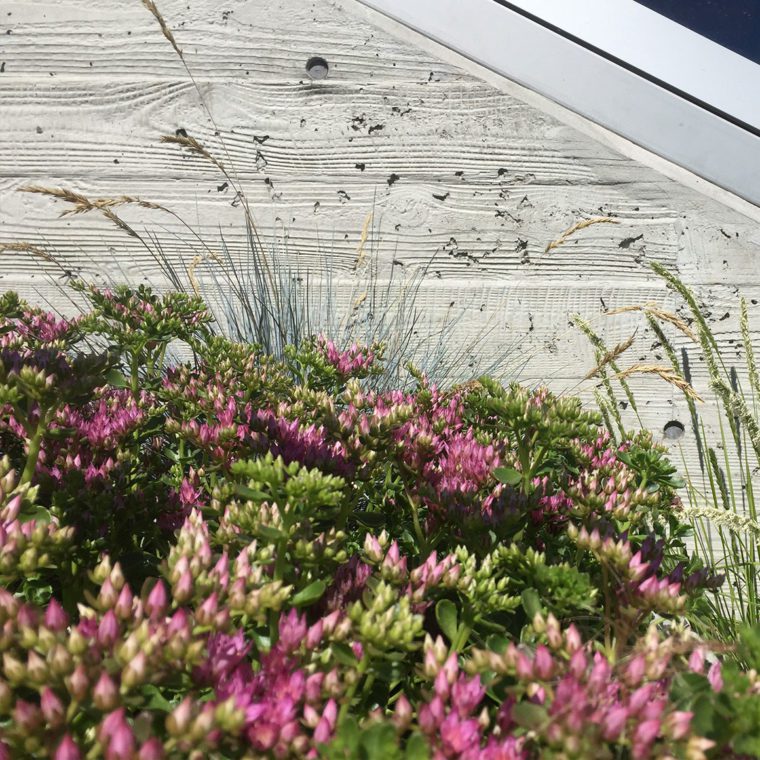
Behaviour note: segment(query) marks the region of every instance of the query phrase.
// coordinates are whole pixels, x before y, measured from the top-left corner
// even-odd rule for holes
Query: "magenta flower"
[[[147,740],[140,748],[138,755],[138,760],[162,760],[165,756],[165,751],[163,745],[159,739],[152,737]]]
[[[360,561],[358,555],[354,555],[348,562],[338,567],[334,575],[333,583],[327,590],[323,598],[324,609],[332,611],[343,609],[350,603],[359,598],[372,571],[370,566]]]
[[[615,706],[604,714],[601,721],[602,733],[605,740],[609,741],[613,741],[617,740],[624,728],[629,718],[629,710],[622,706]]]
[[[637,726],[633,737],[632,746],[632,757],[636,760],[641,760],[649,756],[652,745],[659,734],[661,725],[659,720],[647,720]]]
[[[133,760],[135,752],[135,739],[131,728],[125,719],[123,708],[110,714],[104,721],[102,725],[101,736],[105,737],[106,745],[105,756],[106,760]]]
[[[100,675],[93,690],[93,701],[96,707],[105,712],[114,710],[118,704],[119,696],[118,687],[110,676],[104,670]]]
[[[439,726],[442,749],[445,757],[461,757],[469,749],[480,744],[481,737],[478,722],[473,719],[463,719],[455,713],[449,713]]]
[[[52,631],[61,631],[65,629],[68,624],[68,616],[61,605],[55,598],[51,598],[46,609],[44,619],[45,627]]]
[[[146,611],[151,619],[157,619],[165,613],[168,603],[168,596],[163,580],[158,580],[154,585],[147,599],[145,607]]]
[[[117,639],[120,633],[120,627],[119,622],[113,609],[109,609],[102,618],[97,629],[97,636],[98,642],[101,646],[106,648],[111,646]]]
[[[279,639],[278,644],[284,652],[290,652],[296,650],[304,641],[307,631],[307,626],[305,616],[299,615],[297,610],[293,609],[286,615],[280,617],[279,630]]]
[[[63,703],[53,690],[46,686],[42,689],[40,703],[40,707],[43,715],[47,723],[53,726],[62,725],[65,715],[65,709]]]
[[[82,760],[82,754],[78,746],[67,732],[63,737],[56,748],[55,752],[53,756],[53,760]]]
[[[694,713],[685,711],[674,711],[667,716],[663,727],[672,738],[679,741],[688,737],[691,726],[691,721]]]
[[[333,341],[320,337],[316,344],[317,348],[343,379],[351,376],[364,375],[369,371],[375,360],[375,352],[368,347],[360,346],[355,343],[345,351],[340,351]]]
[[[723,688],[722,668],[720,662],[715,661],[710,667],[707,674],[708,680],[714,692],[720,692]]]
[[[321,717],[314,731],[314,741],[319,744],[328,742],[334,732],[337,719],[337,705],[334,699],[330,699],[326,704]]]
[[[224,699],[242,691],[251,681],[253,677],[253,672],[247,657],[251,648],[251,642],[246,642],[242,631],[238,631],[235,635],[215,634],[208,638],[208,657],[204,665],[197,670],[197,677],[214,685],[220,699]]]

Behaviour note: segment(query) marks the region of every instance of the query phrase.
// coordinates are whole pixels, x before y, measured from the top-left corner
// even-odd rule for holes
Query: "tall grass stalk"
[[[721,591],[710,598],[711,616],[694,620],[695,625],[726,641],[734,640],[741,625],[760,623],[760,577],[758,573],[760,528],[757,511],[760,464],[760,425],[757,418],[760,405],[760,385],[749,323],[748,307],[745,299],[740,299],[740,327],[743,351],[743,365],[741,374],[720,347],[695,294],[676,276],[658,263],[652,268],[682,300],[690,313],[692,325],[687,327],[680,317],[650,304],[608,312],[640,311],[664,350],[671,367],[638,364],[619,371],[615,376],[628,399],[631,388],[622,385],[623,380],[644,366],[681,392],[688,406],[693,436],[698,456],[698,472],[689,467],[683,446],[681,450],[684,485],[683,512],[693,525],[695,549],[701,557],[726,575],[726,581]],[[705,361],[711,394],[704,405],[699,404],[699,397],[693,386],[687,348],[680,355],[666,331],[676,329],[693,341]],[[602,370],[587,376],[600,378],[607,397],[595,393],[609,427],[618,405],[610,376]],[[578,325],[589,338],[599,359],[609,352],[603,341],[581,319]],[[703,408],[717,411],[718,429],[711,436],[706,429]],[[621,355],[613,350],[616,359]]]

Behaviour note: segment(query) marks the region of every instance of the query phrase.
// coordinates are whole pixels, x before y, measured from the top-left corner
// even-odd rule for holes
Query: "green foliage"
[[[349,718],[342,723],[334,740],[328,745],[321,748],[319,756],[329,760],[428,760],[430,753],[427,741],[418,733],[411,735],[406,741],[404,747],[400,746],[396,729],[392,724],[381,722],[362,728],[354,718]]]
[[[740,629],[736,647],[736,658],[725,662],[720,670],[721,687],[717,690],[706,675],[694,673],[685,673],[676,677],[672,685],[672,696],[681,708],[694,713],[693,724],[699,733],[716,743],[716,756],[729,757],[760,757],[760,682],[757,675],[760,664],[760,628],[745,626]]]
[[[597,608],[597,596],[598,590],[591,582],[590,575],[567,562],[547,564],[545,553],[537,552],[531,546],[522,551],[515,543],[507,547],[498,547],[495,560],[501,573],[510,578],[512,592],[520,592],[525,606],[526,592],[529,592],[528,599],[540,599],[542,613],[551,612],[559,619],[572,619],[582,613],[587,613]],[[526,608],[526,613],[531,620],[537,610],[534,603],[530,610]]]
[[[334,518],[336,509],[343,500],[344,480],[338,477],[324,474],[318,469],[308,470],[295,461],[286,465],[281,457],[274,458],[270,452],[265,457],[253,460],[237,461],[231,467],[231,475],[244,481],[233,484],[234,492],[242,497],[260,502],[265,501],[280,505],[286,524],[303,516],[309,516],[316,520]]]
[[[41,756],[66,741],[93,757],[112,752],[114,724],[125,743],[157,741],[167,758],[257,756],[458,757],[471,747],[479,760],[495,752],[517,757],[564,751],[607,757],[633,747],[644,719],[628,702],[637,688],[660,688],[685,672],[683,652],[701,644],[675,634],[652,645],[653,622],[666,620],[676,631],[703,610],[715,579],[689,554],[678,517],[675,470],[648,435],[630,436],[617,445],[576,399],[557,397],[544,388],[503,387],[491,379],[440,389],[416,372],[413,392],[371,390],[381,366],[382,346],[353,346],[343,352],[323,338],[305,342],[276,359],[257,348],[214,336],[198,301],[121,288],[111,292],[87,288],[93,311],[69,323],[7,298],[0,375],[10,403],[0,407],[0,582],[0,742]],[[648,727],[646,746],[676,753],[683,749],[689,720],[662,703],[668,717]],[[166,367],[167,350],[177,340],[191,345],[193,360]],[[603,722],[619,720],[622,709],[630,726],[616,733]]]

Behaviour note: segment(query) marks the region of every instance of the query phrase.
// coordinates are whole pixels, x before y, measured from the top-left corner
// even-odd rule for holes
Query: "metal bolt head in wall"
[[[666,439],[673,441],[678,440],[684,436],[685,428],[681,422],[677,420],[671,420],[664,425],[663,430],[663,434]]]
[[[319,56],[314,56],[309,59],[306,64],[306,71],[309,77],[313,80],[321,80],[327,77],[329,70],[329,66],[326,60]]]

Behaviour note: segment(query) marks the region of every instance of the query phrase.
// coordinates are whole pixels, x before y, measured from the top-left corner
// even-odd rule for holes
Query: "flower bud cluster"
[[[676,614],[685,608],[687,597],[682,591],[683,582],[678,578],[684,574],[678,568],[666,577],[657,576],[663,557],[663,541],[649,537],[637,551],[627,538],[603,537],[596,527],[590,533],[584,526],[579,530],[572,525],[568,529],[568,536],[577,543],[579,548],[590,551],[602,564],[613,571],[617,580],[616,592],[622,607],[637,610],[655,611],[665,614]]]
[[[620,521],[631,520],[639,520],[658,504],[660,498],[657,494],[649,493],[643,488],[635,488],[637,477],[626,465],[619,463],[608,476],[603,469],[596,469],[582,473],[580,477],[566,489],[566,495],[570,502],[570,511],[573,516],[584,519],[594,516],[608,515]]]
[[[316,340],[316,348],[322,355],[335,369],[341,378],[356,377],[363,377],[367,375],[373,366],[378,352],[382,347],[378,344],[371,347],[361,346],[354,342],[348,349],[342,351],[338,349],[333,341],[321,337]]]
[[[218,624],[231,616],[244,615],[263,622],[271,611],[279,611],[292,594],[292,588],[271,576],[272,551],[270,547],[259,549],[256,540],[246,546],[233,559],[225,552],[217,556],[212,548],[207,524],[198,510],[193,510],[178,534],[177,541],[170,551],[166,566],[165,576],[171,587],[172,597],[180,603],[197,605],[195,618],[202,625]]]
[[[321,337],[287,349],[279,360],[212,334],[203,304],[182,294],[157,295],[147,288],[103,290],[80,285],[93,310],[72,322],[30,309],[12,297],[0,297],[0,480],[0,757],[148,760],[163,758],[363,756],[357,747],[370,736],[407,755],[465,760],[525,760],[536,757],[702,757],[711,748],[675,691],[679,670],[699,672],[704,698],[731,699],[740,691],[734,666],[724,668],[703,641],[661,635],[647,624],[666,613],[673,631],[693,591],[715,585],[707,570],[673,564],[683,546],[668,513],[673,497],[672,469],[649,441],[615,445],[577,400],[484,378],[445,391],[414,370],[414,390],[380,390],[381,345],[341,347]],[[176,339],[192,346],[195,362],[166,369],[166,348]],[[760,682],[751,670],[740,686],[754,698]],[[93,354],[85,338],[109,347],[108,355]]]
[[[126,719],[126,711],[148,705],[147,685],[158,688],[190,673],[201,662],[206,648],[206,637],[184,608],[173,608],[162,580],[157,582],[147,594],[136,596],[124,579],[120,566],[105,560],[92,572],[100,587],[90,606],[79,605],[79,622],[75,624],[54,598],[44,609],[20,602],[5,591],[0,591],[0,619],[3,625],[0,676],[0,713],[13,719],[9,728],[3,731],[3,741],[21,756],[28,756],[79,757],[95,752],[107,758],[163,757],[163,745],[146,737],[139,739],[134,724]],[[75,720],[81,711],[89,713],[98,731],[81,733],[81,721]]]
[[[674,645],[670,640],[659,641],[659,646],[615,663],[583,642],[580,635],[573,625],[562,631],[557,620],[551,615],[545,619],[539,615],[534,624],[546,642],[532,649],[510,643],[503,653],[481,650],[474,651],[466,666],[469,673],[492,674],[491,688],[504,676],[516,682],[499,712],[499,724],[504,731],[511,731],[520,726],[529,727],[549,751],[571,757],[607,757],[613,748],[626,748],[631,757],[641,760],[667,753],[703,759],[712,743],[694,735],[691,729],[692,713],[676,710],[668,699],[667,678],[670,674]],[[531,705],[529,712],[520,705]],[[650,635],[658,636],[653,628]]]
[[[251,668],[251,641],[230,620],[231,600],[222,605],[215,589],[203,600],[180,602],[161,579],[147,586],[141,595],[134,594],[118,565],[105,557],[91,573],[99,591],[90,597],[90,606],[78,605],[79,622],[75,624],[54,598],[44,610],[20,602],[5,590],[0,590],[0,718],[11,717],[11,725],[0,734],[4,746],[20,756],[79,757],[101,755],[109,760],[201,756],[227,748],[303,756],[315,744],[329,741],[336,727],[338,702],[355,676],[330,666],[330,646],[345,639],[352,625],[341,611],[332,612],[309,625],[305,616],[295,610],[279,615],[277,643],[259,656],[258,670]],[[226,588],[235,584],[221,561],[207,562],[208,551],[201,538],[203,531],[198,513],[192,513],[180,544],[196,548],[201,560],[193,566],[200,586]],[[152,706],[157,699],[164,704],[177,683],[184,683],[185,696],[162,717]],[[235,568],[239,579],[250,584],[249,558],[255,556],[255,548],[243,553]],[[89,715],[96,732],[85,731],[77,717],[83,711]],[[208,686],[213,690],[213,700],[202,695]],[[319,661],[329,663],[326,670],[318,668]],[[361,657],[362,647],[356,644],[356,657]]]
[[[400,596],[398,590],[383,580],[376,580],[366,586],[361,599],[350,605],[347,610],[348,617],[353,624],[355,634],[362,643],[379,652],[395,649],[402,650],[415,647],[423,628],[423,617],[412,610],[412,602],[409,596]]]
[[[95,286],[75,283],[76,287],[85,293],[94,308],[92,312],[81,319],[91,329],[96,329],[126,343],[132,338],[140,340],[146,335],[159,340],[166,335],[187,340],[199,333],[212,320],[202,299],[179,292],[169,292],[160,296],[142,284],[134,289],[124,286],[102,289]]]
[[[56,519],[48,515],[46,510],[37,507],[35,503],[37,488],[23,487],[17,490],[17,475],[11,468],[9,459],[5,457],[0,462],[0,582],[7,585],[33,575],[42,569],[55,566],[65,554],[73,541],[74,529],[70,527],[61,527]],[[25,517],[24,513],[41,515],[39,519]]]
[[[515,610],[520,604],[520,597],[509,593],[512,589],[512,581],[508,574],[501,572],[501,547],[479,560],[464,547],[458,547],[454,555],[461,568],[461,573],[457,586],[460,593],[468,602],[476,614],[487,614],[494,611],[507,612]]]

